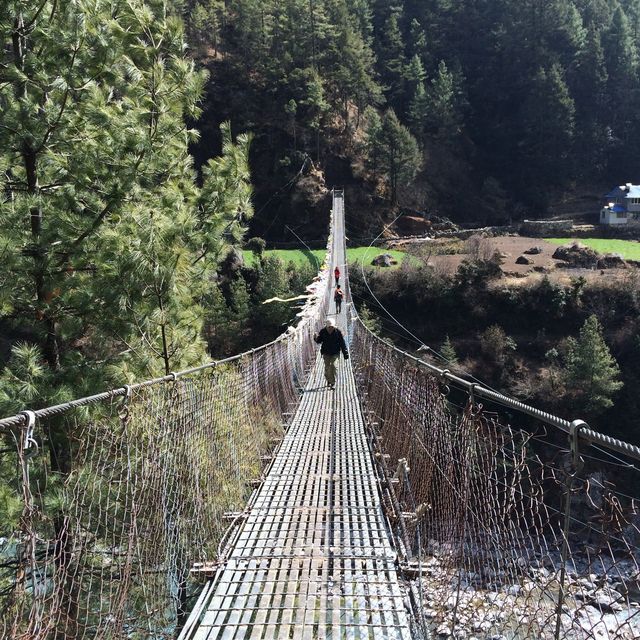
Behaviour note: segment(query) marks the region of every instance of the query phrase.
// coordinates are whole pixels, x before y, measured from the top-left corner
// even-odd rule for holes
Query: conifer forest
[[[0,417],[50,406],[228,357],[274,340],[294,322],[307,288],[321,267],[329,230],[332,188],[344,189],[351,299],[368,329],[423,359],[559,416],[584,418],[597,431],[640,444],[640,254],[585,247],[591,239],[625,241],[625,250],[636,251],[640,232],[598,224],[604,195],[617,185],[640,185],[640,0],[0,0]],[[13,436],[0,431],[0,620],[17,605],[11,536],[25,520]],[[59,513],[63,484],[78,471],[78,427],[91,411],[81,408],[72,420],[52,418],[41,443],[47,459],[37,477],[41,512]],[[523,233],[524,220],[551,224],[569,218],[569,232]],[[46,526],[64,540],[65,522],[52,517]],[[179,623],[187,609],[182,600],[170,624]],[[74,633],[51,632],[51,640],[69,640]],[[372,259],[387,252],[386,266],[372,266]],[[93,442],[98,449],[116,445],[107,438]]]
[[[585,190],[597,194],[639,172],[640,112],[639,3],[634,0],[470,0],[80,0],[73,2],[11,0],[0,7],[3,53],[0,80],[0,160],[2,167],[0,306],[0,407],[10,413],[27,403],[50,404],[93,392],[115,382],[166,372],[233,352],[242,340],[258,344],[287,324],[291,311],[259,305],[267,297],[300,293],[316,265],[294,268],[261,252],[260,241],[297,243],[290,226],[315,246],[323,246],[328,206],[313,193],[319,184],[350,186],[351,237],[365,245],[402,206],[444,214],[455,222],[474,220],[495,223],[545,215],[552,203]],[[257,259],[242,265],[233,250],[253,235]]]

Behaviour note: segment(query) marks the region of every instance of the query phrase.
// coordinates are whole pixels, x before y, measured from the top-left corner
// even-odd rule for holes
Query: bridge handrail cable
[[[108,400],[116,397],[125,396],[132,391],[177,380],[182,377],[236,361],[254,353],[262,351],[288,338],[286,331],[276,339],[268,343],[227,358],[213,361],[208,363],[163,376],[116,388],[97,394],[76,399],[63,403],[32,411],[35,418],[41,419],[60,414],[72,409]],[[28,413],[24,411],[0,420],[0,428],[21,426],[28,421]]]

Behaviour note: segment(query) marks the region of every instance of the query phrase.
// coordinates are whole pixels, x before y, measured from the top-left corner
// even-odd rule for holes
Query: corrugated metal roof
[[[617,198],[640,198],[640,185],[629,185],[628,190],[624,189],[619,186],[614,188],[613,190],[605,195],[604,198],[616,199]]]

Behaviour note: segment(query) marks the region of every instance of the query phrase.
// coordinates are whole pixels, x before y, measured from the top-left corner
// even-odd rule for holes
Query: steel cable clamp
[[[573,471],[573,475],[575,475],[581,470],[584,465],[584,460],[580,454],[579,449],[579,445],[580,431],[584,429],[589,429],[589,425],[584,421],[580,419],[576,419],[570,423],[570,441],[571,459]]]
[[[21,411],[19,415],[24,416],[26,421],[26,425],[23,429],[22,438],[22,445],[25,457],[26,458],[30,458],[38,454],[39,446],[34,437],[34,434],[36,418],[35,412],[31,410]]]
[[[118,411],[118,416],[120,420],[124,421],[128,418],[129,412],[129,401],[131,396],[132,390],[130,385],[127,384],[123,386],[125,392],[123,398]]]
[[[441,391],[442,395],[448,396],[450,392],[450,388],[448,384],[447,375],[450,375],[451,373],[449,369],[444,369],[439,372],[440,381],[443,387]]]

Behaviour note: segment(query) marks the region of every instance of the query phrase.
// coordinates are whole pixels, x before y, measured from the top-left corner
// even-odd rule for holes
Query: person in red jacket
[[[336,372],[335,363],[341,351],[345,360],[349,358],[349,356],[344,338],[340,330],[336,326],[336,321],[332,318],[326,319],[326,326],[317,334],[313,336],[316,343],[321,344],[321,352],[324,362],[324,372],[325,378],[330,389],[334,389]]]
[[[340,285],[339,284],[340,275],[340,271],[338,266],[336,266],[334,271],[335,281],[336,286]]]

